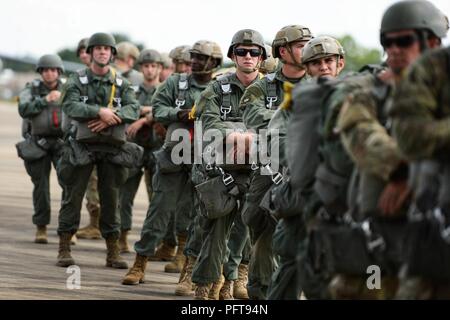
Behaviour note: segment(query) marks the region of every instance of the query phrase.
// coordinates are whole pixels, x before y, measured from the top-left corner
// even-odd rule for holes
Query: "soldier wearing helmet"
[[[142,166],[137,166],[131,170],[125,184],[121,187],[120,194],[121,235],[119,242],[121,252],[130,252],[127,239],[130,230],[132,226],[132,210],[134,199],[142,177],[145,173],[145,183],[149,201],[152,197],[152,178],[155,171],[156,164],[152,153],[161,147],[162,143],[161,139],[157,136],[153,129],[154,122],[151,100],[157,88],[160,84],[159,78],[162,68],[162,60],[159,52],[152,49],[144,49],[140,54],[137,60],[140,70],[143,75],[144,79],[136,91],[136,96],[140,105],[140,118],[129,126],[126,131],[128,140],[133,141],[144,148],[144,160]]]
[[[345,274],[339,274],[334,277],[331,288],[332,296],[349,298],[347,289],[357,286],[362,289],[352,291],[358,297],[381,298],[387,299],[395,297],[398,286],[398,275],[404,260],[400,258],[407,248],[403,247],[407,224],[400,217],[405,217],[409,206],[411,189],[408,183],[408,160],[391,134],[387,113],[396,107],[392,103],[394,92],[402,81],[405,70],[429,48],[435,48],[439,46],[448,29],[448,20],[432,3],[425,1],[408,0],[395,3],[386,10],[381,21],[380,42],[387,55],[387,71],[376,75],[372,85],[362,89],[354,91],[344,104],[339,115],[337,129],[340,133],[341,139],[345,148],[357,167],[360,180],[366,182],[359,187],[361,200],[364,205],[360,207],[357,213],[359,217],[371,217],[375,223],[385,218],[387,227],[379,227],[387,247],[382,256],[391,267],[383,271],[379,293],[365,289],[366,276],[355,277]],[[425,113],[420,113],[420,119],[411,120],[415,123],[408,132],[408,145],[414,138],[421,148],[428,146],[421,138],[428,131],[419,129],[415,124],[423,121]],[[422,296],[427,289],[417,284],[421,283],[416,279],[407,279],[400,291],[417,297]],[[411,94],[408,98],[409,107],[415,107]],[[418,115],[420,111],[415,109],[411,112]],[[396,116],[403,117],[403,110]]]
[[[117,53],[115,57],[114,66],[120,74],[128,80],[129,80],[132,85],[136,87],[142,83],[143,79],[142,74],[134,69],[135,64],[138,59],[140,53],[138,48],[133,43],[126,41],[117,44]]]
[[[311,40],[306,44],[302,50],[302,63],[305,67],[308,74],[314,77],[321,76],[336,77],[343,69],[345,65],[344,50],[341,44],[334,38],[327,36],[322,36]]]
[[[257,31],[249,29],[243,29],[234,34],[226,55],[232,59],[236,66],[236,72],[224,74],[211,83],[201,96],[196,106],[204,132],[215,130],[222,135],[224,145],[229,144],[233,147],[236,140],[249,144],[251,139],[251,134],[240,130],[232,130],[236,126],[245,127],[242,121],[242,113],[239,107],[239,102],[245,89],[259,78],[258,69],[262,60],[267,57],[265,46],[262,35]],[[192,279],[197,285],[195,293],[195,299],[206,299],[210,298],[233,299],[233,283],[237,280],[239,260],[235,257],[240,256],[249,238],[248,230],[240,217],[241,204],[236,204],[231,208],[232,212],[228,215],[209,221],[205,230],[205,240],[202,245],[197,262],[193,270]],[[227,172],[234,181],[242,181],[247,180],[250,173],[249,167],[244,165],[244,169],[240,171],[231,170]],[[236,196],[240,198],[244,196],[247,188],[245,185],[237,191]],[[227,240],[232,253],[225,260]],[[230,261],[223,266],[223,276],[222,273],[222,263],[226,260]],[[204,183],[212,182],[213,175]],[[220,288],[224,276],[225,280],[221,289]],[[217,212],[211,212],[213,216]],[[231,231],[233,224],[235,229]],[[224,164],[224,168],[229,168]],[[234,235],[229,238],[230,234]]]
[[[61,179],[65,187],[64,199],[61,205],[58,228],[58,234],[60,239],[57,265],[63,267],[75,264],[74,260],[71,255],[70,238],[77,230],[79,226],[82,197],[86,189],[87,182],[94,168],[97,168],[99,194],[100,198],[100,229],[102,237],[106,240],[107,253],[106,266],[113,268],[128,268],[127,263],[120,257],[119,249],[120,221],[117,214],[119,188],[125,181],[128,171],[125,166],[130,167],[130,163],[126,161],[126,152],[131,152],[138,162],[140,155],[140,149],[134,144],[126,143],[125,124],[133,122],[138,119],[139,111],[139,104],[136,100],[134,91],[128,81],[116,73],[115,69],[111,68],[110,64],[117,52],[115,40],[112,35],[105,33],[95,33],[89,39],[87,51],[91,56],[91,63],[89,67],[78,71],[70,76],[67,82],[61,99],[63,111],[71,120],[70,128],[65,136],[64,147],[65,152],[60,160],[58,169],[61,174]],[[71,157],[64,156],[70,154],[77,154],[76,161]]]
[[[89,66],[91,59],[90,55],[87,52],[87,48],[89,40],[89,38],[84,38],[80,40],[77,46],[76,53],[77,57],[81,60],[81,62],[87,66]]]
[[[80,239],[88,239],[97,240],[101,239],[101,234],[99,229],[100,209],[100,203],[97,186],[97,177],[96,168],[91,175],[87,186],[85,198],[86,198],[86,207],[89,214],[89,223],[84,227],[80,228],[77,232],[76,236]],[[77,56],[81,61],[84,64],[89,68],[91,61],[91,57],[89,53],[87,53],[87,49],[89,41],[89,38],[84,38],[79,41],[76,51]]]
[[[172,263],[165,266],[165,272],[181,272],[181,277],[176,289],[176,294],[186,296],[192,294],[192,286],[190,274],[195,258],[190,256],[187,260],[184,255],[183,250],[187,240],[187,231],[191,222],[193,195],[194,190],[191,180],[189,165],[192,164],[192,160],[178,164],[174,164],[171,159],[171,152],[174,145],[173,138],[170,133],[178,129],[178,132],[186,133],[190,137],[193,130],[193,120],[190,115],[195,102],[211,80],[212,71],[222,62],[222,55],[217,44],[210,41],[197,41],[194,47],[194,54],[189,62],[192,66],[192,73],[174,73],[163,83],[158,87],[151,101],[154,121],[162,124],[167,127],[167,134],[162,148],[154,154],[157,162],[155,174],[153,178],[157,181],[154,185],[153,195],[141,233],[141,238],[133,245],[136,252],[135,263],[122,280],[122,284],[129,285],[137,285],[142,282],[145,272],[147,262],[150,257],[154,258],[156,249],[165,235],[172,216],[175,216],[178,245],[177,255]]]
[[[450,136],[448,128],[450,109],[449,93],[450,83],[450,49],[446,47],[433,50],[428,50],[409,67],[404,79],[400,83],[389,112],[392,119],[393,134],[401,152],[410,162],[410,181],[416,181],[413,185],[413,204],[410,209],[411,216],[418,217],[410,222],[412,232],[405,250],[408,254],[402,268],[397,299],[450,299],[449,274],[444,261],[448,261],[448,250],[438,250],[448,246],[444,230],[448,230],[449,204],[449,146]],[[425,3],[413,3],[410,12],[414,9],[421,14],[416,17],[427,33],[443,39],[449,29],[444,15],[430,3]],[[398,41],[389,43],[392,51],[395,46],[405,46]],[[429,35],[424,43],[431,48]],[[433,38],[435,42],[440,42],[440,39]],[[428,215],[431,211],[435,214]]]
[[[47,243],[46,227],[50,222],[51,215],[49,182],[52,163],[55,168],[61,151],[61,145],[60,140],[63,134],[61,127],[61,108],[60,99],[63,82],[60,77],[64,71],[62,60],[58,55],[48,54],[40,57],[36,65],[36,72],[40,73],[40,78],[28,83],[19,95],[19,113],[23,120],[23,135],[27,142],[26,146],[23,142],[17,145],[20,157],[24,160],[25,167],[34,185],[33,196],[33,203],[34,211],[32,220],[37,228],[35,243]]]
[[[305,70],[301,63],[302,49],[308,41],[312,38],[312,34],[308,28],[300,25],[289,25],[278,31],[272,43],[272,56],[281,60],[282,64],[280,68],[258,80],[246,89],[239,106],[243,111],[243,119],[247,128],[262,132],[266,130],[270,121],[284,98],[283,84],[287,82],[296,84],[307,78]],[[248,209],[243,216],[244,220],[252,231],[251,234],[255,236],[252,240],[258,250],[251,257],[249,274],[248,291],[249,297],[255,299],[266,299],[266,293],[272,274],[271,270],[275,270],[275,256],[273,252],[271,239],[276,225],[275,221],[260,208],[259,204],[266,193],[273,186],[272,176],[262,174],[257,170],[252,173],[249,194]],[[264,226],[264,231],[259,230]]]
[[[175,48],[170,51],[169,56],[171,58],[174,65],[174,72],[177,73],[190,73],[191,64],[190,51],[191,47],[187,45],[183,45]]]

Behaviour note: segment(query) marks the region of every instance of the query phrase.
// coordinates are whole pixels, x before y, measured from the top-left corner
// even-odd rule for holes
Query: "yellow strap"
[[[195,104],[194,105],[189,113],[189,120],[195,120],[196,107]]]
[[[112,68],[110,69],[114,80],[113,81],[113,85],[112,85],[110,98],[108,104],[108,108],[112,109],[113,107],[113,100],[115,96],[116,86],[116,72],[114,68]]]
[[[292,99],[292,91],[295,86],[291,83],[287,81],[286,80],[283,84],[284,96],[283,102],[281,104],[279,108],[284,109],[291,109],[291,106],[293,102]]]

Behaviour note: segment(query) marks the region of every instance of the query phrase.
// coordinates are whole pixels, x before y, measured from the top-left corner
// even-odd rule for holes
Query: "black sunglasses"
[[[247,55],[247,53],[250,53],[250,56],[253,57],[257,57],[261,55],[261,51],[262,50],[253,48],[251,49],[240,48],[236,48],[234,50],[234,54],[237,56],[239,56],[243,57]]]
[[[397,47],[402,48],[407,48],[409,47],[417,41],[418,41],[418,39],[417,35],[404,35],[406,36],[394,37],[388,37],[382,36],[380,41],[383,48],[388,48],[392,46],[394,43]]]

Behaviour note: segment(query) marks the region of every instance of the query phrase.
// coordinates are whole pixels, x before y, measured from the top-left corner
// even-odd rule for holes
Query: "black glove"
[[[178,111],[177,116],[177,118],[182,122],[190,122],[191,120],[189,118],[189,114],[191,111],[191,109],[185,109]]]

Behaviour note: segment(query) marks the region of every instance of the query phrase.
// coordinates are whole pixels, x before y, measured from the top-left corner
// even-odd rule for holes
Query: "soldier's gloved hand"
[[[404,180],[400,180],[389,182],[385,187],[379,199],[378,206],[383,216],[393,216],[398,214],[403,205],[408,201],[411,194],[411,190],[408,185],[406,179]]]
[[[153,129],[154,129],[156,134],[163,140],[164,140],[166,135],[166,131],[167,131],[163,124],[156,122],[153,125]]]
[[[126,133],[129,138],[134,138],[139,130],[145,125],[146,125],[147,121],[146,118],[140,118],[132,124],[127,128]]]
[[[112,109],[101,107],[98,113],[99,116],[101,120],[110,126],[119,124],[122,122],[121,118],[116,115]]]
[[[191,111],[191,109],[184,109],[177,112],[177,118],[182,122],[191,122],[191,120],[189,118],[189,114]]]

